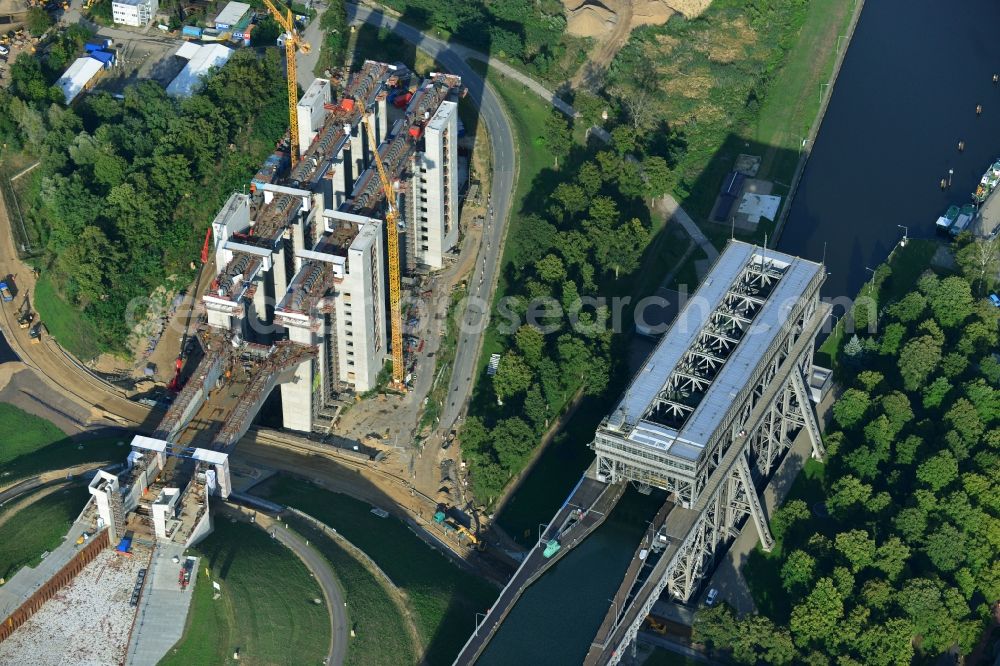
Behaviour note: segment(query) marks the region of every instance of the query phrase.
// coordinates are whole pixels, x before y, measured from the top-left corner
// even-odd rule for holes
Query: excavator
[[[29,297],[27,293],[17,313],[17,323],[20,329],[24,329],[28,328],[34,319],[34,313],[31,311]]]

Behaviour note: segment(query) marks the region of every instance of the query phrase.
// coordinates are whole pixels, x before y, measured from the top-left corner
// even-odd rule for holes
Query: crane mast
[[[306,53],[310,50],[309,44],[301,41],[295,29],[291,9],[286,10],[287,14],[283,15],[270,0],[264,0],[265,5],[279,24],[287,33],[284,44],[286,59],[286,69],[290,140],[291,165],[294,167],[299,162],[299,133],[297,113],[298,90],[297,85],[296,52],[299,48]]]
[[[389,273],[390,320],[391,330],[393,385],[397,390],[406,390],[403,380],[404,372],[402,330],[399,246],[397,222],[398,218],[395,203],[395,193],[378,151],[375,133],[375,115],[369,112],[365,116],[365,124],[375,163],[385,195],[387,207],[385,218],[387,228]]]

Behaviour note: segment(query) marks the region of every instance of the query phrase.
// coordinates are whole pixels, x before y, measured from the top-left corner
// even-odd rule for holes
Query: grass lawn
[[[101,463],[124,459],[127,453],[127,436],[74,441],[65,436],[61,431],[48,421],[30,414],[12,405],[0,403],[0,486],[7,486],[18,480],[48,471],[70,467],[88,462]],[[117,446],[120,441],[124,446]]]
[[[98,333],[93,323],[83,317],[81,309],[70,305],[57,293],[49,277],[43,273],[37,282],[33,302],[34,306],[49,332],[65,349],[82,361],[92,360],[101,352],[96,342],[99,338]]]
[[[795,169],[803,139],[807,137],[818,112],[820,103],[820,85],[830,80],[839,48],[847,46],[838,36],[845,34],[857,0],[813,0],[808,6],[805,19],[784,66],[779,70],[768,90],[752,133],[752,139],[767,148],[762,158],[761,173],[765,178],[772,178],[788,183]]]
[[[474,628],[474,614],[485,610],[499,594],[497,589],[474,575],[460,569],[445,556],[430,547],[395,517],[379,518],[370,513],[370,505],[340,494],[334,493],[288,477],[277,477],[257,490],[273,501],[298,508],[337,530],[370,557],[408,597],[421,638],[427,647],[426,662],[433,664],[450,663]]]
[[[787,622],[792,608],[793,599],[784,591],[781,580],[780,569],[783,559],[783,539],[775,534],[775,545],[770,553],[763,551],[759,544],[750,554],[743,570],[743,574],[758,609],[762,614],[782,622]],[[790,490],[785,502],[795,499],[804,500],[809,507],[825,500],[824,485],[825,465],[818,461],[809,459]],[[813,514],[808,521],[801,522],[792,528],[797,532],[808,534],[823,532],[830,536],[837,530],[830,519],[817,517]],[[823,528],[823,522],[827,523],[828,531]]]
[[[405,620],[400,609],[393,600],[383,584],[358,561],[335,541],[301,519],[292,516],[287,520],[293,529],[306,538],[327,560],[338,578],[347,602],[348,622],[356,634],[351,640],[344,663],[350,666],[395,666],[399,664],[414,664],[418,662],[417,652],[404,628]]]
[[[202,558],[184,636],[159,664],[183,666],[232,663],[231,656],[238,647],[241,664],[320,664],[327,654],[330,638],[329,614],[325,604],[314,604],[312,599],[323,598],[322,592],[308,570],[294,554],[257,527],[244,523],[234,523],[222,515],[215,518],[214,532],[196,548]],[[213,588],[204,570],[210,568],[212,581],[218,581],[223,589],[221,599],[213,600]]]
[[[40,561],[40,556],[43,552],[52,550],[61,543],[72,523],[83,509],[89,494],[87,487],[82,485],[56,491],[19,511],[15,516],[0,527],[0,577],[8,579],[24,566],[36,566]]]
[[[64,433],[48,421],[30,414],[10,404],[0,403],[0,465],[6,469],[7,463],[19,457],[32,453],[49,444],[65,438]]]

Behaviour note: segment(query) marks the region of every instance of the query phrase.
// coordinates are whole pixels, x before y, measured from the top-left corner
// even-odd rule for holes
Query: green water
[[[523,594],[477,663],[481,666],[507,666],[513,664],[578,665],[582,662],[610,604],[609,600],[617,590],[647,524],[665,500],[665,495],[658,491],[646,497],[630,489],[602,526],[558,562]]]

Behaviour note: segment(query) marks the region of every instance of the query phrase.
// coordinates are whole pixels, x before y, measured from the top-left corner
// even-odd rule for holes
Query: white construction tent
[[[166,88],[166,92],[172,96],[189,97],[196,91],[202,78],[207,75],[213,67],[220,67],[226,63],[232,54],[234,50],[220,44],[214,44],[196,45],[189,42],[180,47],[175,55],[189,60],[183,69],[171,82]]]
[[[82,91],[90,87],[91,83],[104,66],[99,60],[89,57],[82,57],[75,60],[72,64],[56,83],[63,93],[67,104],[71,103]]]

